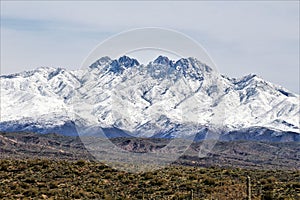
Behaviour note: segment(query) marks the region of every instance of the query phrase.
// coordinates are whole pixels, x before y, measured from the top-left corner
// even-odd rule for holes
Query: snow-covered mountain
[[[1,76],[1,108],[0,131],[33,131],[43,133],[55,132],[70,135],[76,134],[83,127],[101,128],[109,137],[119,136],[126,137],[131,135],[143,137],[181,137],[188,138],[195,135],[198,140],[204,139],[209,131],[217,132],[223,140],[247,139],[251,140],[300,141],[299,118],[300,114],[299,101],[299,95],[294,94],[279,86],[266,81],[253,74],[237,79],[232,79],[221,75],[215,70],[194,58],[183,58],[176,61],[169,60],[167,57],[161,56],[146,65],[140,64],[137,60],[124,56],[114,60],[108,57],[100,58],[88,68],[70,71],[60,68],[50,68],[44,67],[31,71]]]

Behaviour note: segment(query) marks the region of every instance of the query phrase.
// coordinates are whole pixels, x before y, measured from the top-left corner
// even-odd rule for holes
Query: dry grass
[[[208,168],[176,166],[170,166],[159,171],[136,174],[132,174],[115,170],[100,163],[81,160],[77,161],[67,161],[61,160],[57,161],[44,159],[27,159],[23,160],[9,159],[2,159],[0,162],[0,199],[131,199],[191,199],[192,195],[194,199],[245,199],[246,195],[246,176],[249,175],[252,180],[252,199],[299,199],[300,187],[299,178],[300,180],[300,171],[258,170],[253,170],[212,167]]]

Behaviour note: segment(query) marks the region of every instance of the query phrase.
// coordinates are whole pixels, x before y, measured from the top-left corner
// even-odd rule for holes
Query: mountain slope
[[[35,70],[0,77],[1,85],[1,108],[0,131],[31,131],[43,133],[55,132],[68,135],[73,135],[87,127],[97,127],[113,137],[118,136],[113,131],[128,135],[144,137],[178,137],[189,138],[196,135],[196,138],[205,138],[208,131],[203,132],[203,127],[221,134],[224,140],[247,139],[269,140],[276,141],[284,135],[293,134],[289,137],[283,137],[288,141],[299,141],[299,95],[292,93],[253,74],[237,79],[232,79],[224,76],[205,64],[193,58],[183,58],[176,61],[169,60],[167,57],[161,56],[146,65],[139,64],[137,60],[124,56],[115,60],[105,57],[99,59],[88,68],[73,71],[51,68],[39,68]]]
[[[300,148],[299,143],[295,142],[281,143],[276,142],[238,141],[220,141],[216,143],[213,151],[205,158],[199,158],[198,154],[203,142],[193,142],[184,155],[174,163],[179,164],[197,166],[221,166],[263,169],[280,169],[285,170],[300,169],[300,164],[299,160],[300,152]],[[93,160],[95,159],[87,150],[79,137],[72,137],[55,134],[45,134],[45,135],[33,133],[0,133],[0,158],[20,158],[21,160],[27,158],[39,158],[71,160],[80,160],[84,159]],[[147,138],[148,139],[135,138],[112,138],[111,141],[117,146],[127,151],[140,153],[153,152],[166,146],[171,141],[167,139]],[[110,154],[105,149],[103,153]],[[93,141],[93,136],[88,140]]]

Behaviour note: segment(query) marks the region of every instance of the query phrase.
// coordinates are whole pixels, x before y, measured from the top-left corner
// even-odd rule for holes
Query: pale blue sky
[[[294,92],[299,93],[299,1],[229,2],[214,1],[210,2],[178,2],[159,2],[155,1],[149,2],[129,2],[63,1],[43,2],[31,1],[1,1],[1,74],[5,74],[17,72],[43,66],[62,67],[70,69],[77,69],[90,52],[101,42],[108,37],[128,29],[146,27],[159,27],[173,29],[181,32],[193,38],[201,44],[207,51],[216,64],[220,72],[231,77],[239,77],[251,73],[255,73],[267,80],[281,85]]]

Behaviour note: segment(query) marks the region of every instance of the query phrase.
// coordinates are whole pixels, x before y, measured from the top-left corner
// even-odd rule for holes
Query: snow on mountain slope
[[[170,137],[187,136],[198,132],[205,127],[221,126],[223,134],[241,130],[257,130],[259,126],[263,130],[273,130],[274,134],[289,132],[299,133],[299,118],[300,114],[299,101],[299,95],[294,94],[279,86],[268,82],[253,74],[237,79],[230,79],[220,74],[208,66],[193,58],[183,58],[175,62],[161,55],[152,62],[146,65],[139,64],[137,60],[124,56],[115,60],[105,57],[101,58],[86,69],[67,71],[63,69],[47,68],[39,68],[35,70],[11,75],[1,76],[1,108],[0,131],[26,130],[46,133],[51,131],[70,134],[75,130],[72,124],[79,121],[81,126],[96,126],[111,130],[115,128],[137,136],[149,137],[153,136]]]

